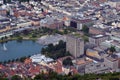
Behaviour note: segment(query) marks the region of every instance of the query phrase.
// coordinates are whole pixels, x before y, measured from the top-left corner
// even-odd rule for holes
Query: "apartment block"
[[[66,44],[67,50],[68,51],[76,58],[79,57],[84,54],[84,40],[83,40],[80,38],[72,35],[68,35],[67,38]]]

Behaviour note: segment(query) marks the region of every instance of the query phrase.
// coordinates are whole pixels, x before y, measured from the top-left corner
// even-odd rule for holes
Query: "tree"
[[[119,78],[111,78],[108,80],[120,80]]]
[[[67,58],[63,60],[63,65],[68,66],[72,66],[73,65],[72,60],[70,57]]]
[[[49,44],[47,50],[49,52],[55,51],[54,50],[54,45],[53,44]]]
[[[42,7],[41,11],[44,12],[44,9]]]
[[[28,35],[30,33],[29,30],[23,30],[22,32],[24,35]]]
[[[58,45],[60,49],[61,48],[65,48],[66,47],[66,43],[64,41],[60,40]]]
[[[21,36],[17,38],[18,43],[19,42],[22,42],[23,38]]]
[[[8,80],[10,79],[4,78],[0,78],[0,80]]]
[[[84,42],[88,42],[89,41],[88,36],[82,36],[82,37],[84,41]]]
[[[115,46],[111,46],[109,49],[111,53],[114,53],[116,51]]]
[[[71,56],[70,55],[67,51],[66,53],[66,42],[64,42],[61,40],[60,42],[59,40],[59,44],[53,45],[54,44],[49,44],[47,47],[43,48],[42,47],[41,54],[43,54],[47,56],[56,60],[57,59],[61,57],[67,56]]]
[[[3,38],[8,39],[8,37],[6,36]]]
[[[68,30],[66,29],[64,29],[64,34],[68,34]]]
[[[7,11],[7,16],[10,16],[10,11]]]
[[[20,62],[24,62],[27,57],[21,57],[20,60]]]
[[[34,80],[45,80],[45,76],[44,78],[45,74],[43,72],[40,74],[35,76]]]
[[[32,35],[32,38],[38,37],[37,36],[34,32]]]
[[[42,55],[43,54],[46,52],[45,48],[42,48],[41,51]]]
[[[24,80],[20,77],[21,76],[16,75],[12,76],[11,80]]]
[[[85,34],[89,34],[89,29],[85,24],[82,29],[82,30]]]

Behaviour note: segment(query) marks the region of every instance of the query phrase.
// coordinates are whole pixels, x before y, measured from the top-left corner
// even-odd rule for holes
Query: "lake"
[[[12,41],[7,41],[9,42],[2,44],[1,42],[0,45],[0,62],[6,61],[14,59],[19,58],[26,56],[26,57],[32,55],[36,54],[41,52],[42,47],[44,47],[44,46],[32,41],[28,40],[23,40],[22,42],[14,41],[16,40]]]

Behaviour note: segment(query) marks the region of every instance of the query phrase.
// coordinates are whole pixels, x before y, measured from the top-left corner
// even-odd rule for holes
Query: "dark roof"
[[[116,2],[120,2],[120,0],[111,0],[109,1]]]
[[[7,19],[0,19],[0,22],[3,22],[10,21],[10,20],[6,18]]]

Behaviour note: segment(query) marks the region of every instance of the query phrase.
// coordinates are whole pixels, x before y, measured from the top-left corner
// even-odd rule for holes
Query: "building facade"
[[[87,25],[85,26],[91,26],[93,23],[94,22],[90,19],[80,19],[72,18],[70,22],[70,26],[76,28],[78,30],[82,30],[83,26]]]
[[[111,0],[107,2],[111,5],[110,6],[115,8],[119,10],[120,10],[120,0]]]
[[[89,43],[94,44],[97,46],[99,46],[100,43],[104,41],[109,39],[109,36],[105,35],[95,35],[97,36],[93,36],[89,37]]]
[[[82,39],[72,35],[68,35],[67,38],[66,45],[67,51],[69,51],[75,58],[79,57],[84,54],[84,40],[82,40]]]

